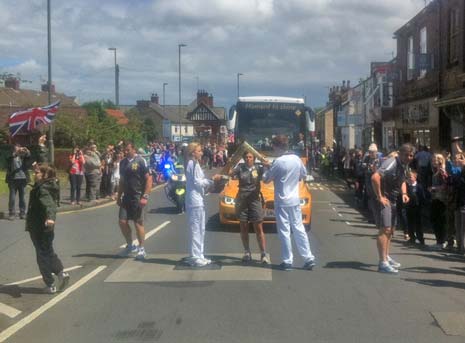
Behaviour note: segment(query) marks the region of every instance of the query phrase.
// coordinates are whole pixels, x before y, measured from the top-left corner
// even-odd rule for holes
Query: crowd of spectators
[[[452,140],[450,149],[432,153],[427,146],[422,145],[418,146],[413,160],[407,168],[407,190],[410,201],[404,205],[400,197],[397,203],[398,213],[397,227],[403,232],[404,240],[411,244],[425,245],[424,229],[432,229],[436,243],[427,247],[433,250],[452,250],[460,247],[456,239],[463,240],[456,233],[461,230],[463,216],[461,212],[465,212],[465,153],[460,143],[461,139],[457,137]],[[387,158],[397,156],[397,151],[388,152],[380,152],[373,142],[365,152],[361,149],[342,150],[338,154],[330,148],[321,148],[316,155],[316,163],[323,177],[331,177],[337,173],[344,179],[348,189],[353,189],[356,201],[360,207],[368,209],[373,221],[374,204],[377,200],[373,190],[371,176]]]

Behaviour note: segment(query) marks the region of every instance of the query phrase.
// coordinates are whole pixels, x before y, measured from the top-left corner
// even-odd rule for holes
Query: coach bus
[[[314,116],[311,109],[305,106],[305,100],[300,98],[261,96],[253,97],[239,97],[237,103],[229,113],[228,128],[234,132],[234,141],[236,145],[244,141],[251,145],[258,151],[272,161],[276,157],[272,148],[271,141],[275,135],[283,134],[288,136],[291,150],[301,157],[303,163],[307,166],[307,136],[313,125]],[[235,213],[235,198],[238,191],[238,180],[230,180],[220,195],[219,215],[221,224],[235,224],[239,223]],[[308,180],[303,180],[300,185],[300,198],[304,225],[309,229],[311,221],[311,195]],[[274,206],[274,191],[272,183],[266,184],[262,183],[261,190],[263,195],[265,212],[264,223],[275,223]]]

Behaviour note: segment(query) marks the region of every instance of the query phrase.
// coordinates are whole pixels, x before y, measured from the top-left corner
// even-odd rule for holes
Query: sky
[[[130,0],[71,0],[63,1],[51,0],[52,14],[52,79],[57,91],[77,97],[80,102],[108,99],[114,101],[114,53],[109,47],[117,48],[117,62],[120,67],[120,105],[134,105],[137,100],[148,99],[152,93],[158,93],[162,100],[163,83],[169,83],[166,87],[166,104],[178,104],[178,44],[187,44],[181,49],[182,103],[189,103],[195,99],[197,89],[204,89],[214,96],[215,105],[228,108],[235,103],[237,95],[237,73],[243,74],[240,78],[240,96],[267,95],[305,97],[309,106],[318,107],[326,104],[329,87],[342,84],[342,80],[350,80],[352,85],[368,75],[370,61],[389,61],[395,54],[396,44],[392,34],[425,6],[425,0]],[[0,5],[0,73],[18,73],[23,81],[21,88],[38,89],[47,78],[47,0],[1,0]]]

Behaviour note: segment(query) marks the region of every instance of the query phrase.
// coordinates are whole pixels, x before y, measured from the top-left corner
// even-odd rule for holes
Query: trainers
[[[292,264],[288,263],[282,262],[279,266],[280,269],[284,271],[291,271],[292,269]]]
[[[189,264],[193,267],[203,267],[208,265],[211,264],[211,260],[203,258],[195,258],[197,259],[192,259],[191,263]]]
[[[27,218],[26,217],[25,213],[20,213],[19,218],[23,220],[23,219]]]
[[[249,251],[245,251],[243,256],[242,258],[242,262],[248,262],[252,261],[252,259],[251,252]]]
[[[260,258],[260,262],[263,264],[270,264],[270,260],[267,254],[266,253],[262,253]]]
[[[387,258],[389,264],[396,269],[399,269],[401,266],[401,264],[393,259],[389,256]]]
[[[60,273],[59,273],[57,277],[58,281],[58,289],[59,291],[63,291],[68,285],[70,277],[71,276],[67,273],[63,271]]]
[[[136,256],[135,257],[136,260],[144,260],[146,258],[146,254],[145,249],[144,247],[140,247],[137,252]]]
[[[44,289],[44,293],[49,294],[53,294],[57,293],[57,289],[55,285],[50,285],[52,286],[46,286]]]
[[[398,272],[398,270],[396,269],[387,262],[382,262],[379,264],[378,271],[378,272],[385,273],[397,274]]]
[[[316,265],[315,260],[311,260],[306,262],[305,263],[302,268],[306,270],[312,270],[315,265]]]
[[[136,255],[138,252],[138,247],[135,245],[130,244],[126,245],[126,246],[121,254],[121,256],[127,257],[131,257]]]
[[[15,215],[14,214],[9,214],[8,219],[8,220],[13,221],[15,219]]]

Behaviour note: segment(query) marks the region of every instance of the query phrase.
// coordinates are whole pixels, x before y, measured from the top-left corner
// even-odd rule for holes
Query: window
[[[184,133],[187,133],[188,131],[188,130],[187,126],[184,126]]]
[[[458,62],[458,58],[459,28],[459,13],[457,9],[451,9],[449,13],[448,45],[448,64],[455,64]]]
[[[428,28],[424,27],[420,30],[420,54],[427,54],[427,29]],[[420,72],[419,78],[422,78],[426,76],[427,70],[425,69],[421,69]]]
[[[414,46],[413,36],[408,37],[408,52],[407,71],[407,80],[412,80],[413,78],[415,66]]]
[[[178,127],[176,125],[174,129],[175,133],[179,132],[178,131]]]

